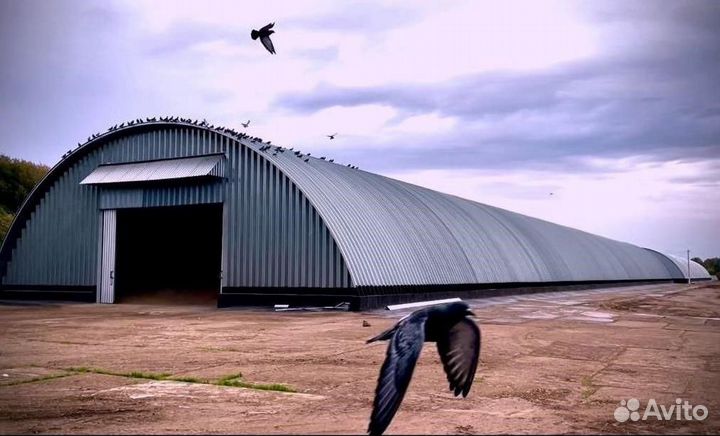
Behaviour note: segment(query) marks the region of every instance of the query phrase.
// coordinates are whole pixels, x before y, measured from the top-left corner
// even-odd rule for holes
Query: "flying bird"
[[[331,135],[327,135],[325,136],[329,137],[330,140],[333,140],[334,138],[338,133],[335,133]]]
[[[274,26],[274,22],[263,27],[258,31],[254,29],[251,32],[251,37],[254,41],[259,37],[261,42],[266,49],[272,54],[276,54],[273,44],[269,36],[275,31],[270,29]]]
[[[245,128],[247,128],[249,126],[250,122],[250,121],[249,119],[246,123],[242,123],[241,121],[241,125]]]
[[[383,340],[389,341],[385,360],[380,371],[368,431],[370,435],[380,435],[386,430],[398,409],[406,392],[424,342],[435,342],[449,383],[449,387],[456,397],[461,394],[466,397],[472,384],[479,360],[481,337],[480,328],[467,316],[475,316],[465,302],[454,302],[422,308],[404,317],[392,328],[368,340],[367,343]]]

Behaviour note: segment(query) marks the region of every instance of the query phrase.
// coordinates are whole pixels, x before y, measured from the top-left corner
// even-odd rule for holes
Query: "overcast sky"
[[[241,130],[240,122],[252,121],[248,133],[370,171],[616,239],[678,255],[720,256],[720,1],[439,1],[431,2],[247,1],[152,1],[0,0],[0,153],[54,165],[65,151],[108,126],[137,117],[172,115],[202,119]],[[250,38],[250,31],[275,21],[275,57]],[[337,132],[332,142],[325,135]]]

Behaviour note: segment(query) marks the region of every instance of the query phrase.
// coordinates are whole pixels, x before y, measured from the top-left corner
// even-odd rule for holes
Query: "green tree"
[[[4,210],[4,208],[0,207],[0,243],[1,243],[8,231],[13,219],[13,215]]]
[[[716,257],[712,258],[708,258],[700,263],[708,270],[709,274],[717,276],[720,278],[720,258]]]
[[[24,160],[11,158],[5,155],[0,155],[0,240],[3,240],[9,228],[15,214],[22,204],[24,200],[33,188],[42,178],[48,171],[50,167]]]

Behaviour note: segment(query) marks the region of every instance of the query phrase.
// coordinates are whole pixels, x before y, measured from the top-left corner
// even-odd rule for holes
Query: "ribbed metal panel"
[[[79,185],[80,180],[96,167],[99,153],[95,151],[81,158],[61,174],[56,174],[50,187],[37,203],[23,206],[30,208],[29,219],[22,222],[15,222],[13,226],[23,225],[19,238],[15,241],[6,241],[2,250],[8,250],[12,247],[2,284],[78,286],[95,286],[98,249],[98,188]]]
[[[14,222],[8,239],[2,247],[2,285],[97,286],[98,258],[102,245],[98,211],[132,207],[151,207],[223,203],[223,286],[240,288],[257,287],[351,287],[351,280],[343,259],[325,224],[297,186],[257,151],[255,145],[244,146],[227,134],[181,123],[148,123],[107,134],[82,147],[55,167],[34,191]],[[212,155],[224,155],[206,174],[226,177],[216,182],[201,180],[167,184],[159,182],[126,188],[114,185],[103,187],[79,183],[102,164],[141,162]]]
[[[223,278],[224,286],[255,287],[307,287],[318,288],[351,286],[350,278],[342,258],[327,228],[301,191],[280,171],[250,145],[241,149],[227,160],[226,206],[229,224],[224,240],[226,253],[223,257],[229,259],[224,268]]]
[[[156,160],[145,162],[117,164],[102,164],[79,183],[98,185],[145,182],[210,176],[223,177],[224,173],[222,163],[223,158],[219,155]]]
[[[223,203],[224,196],[223,183],[219,182],[207,182],[194,185],[164,186],[157,186],[126,188],[102,188],[100,194],[99,209],[113,209],[147,207],[176,206],[218,203]]]
[[[301,188],[327,225],[343,254],[356,286],[430,285],[435,284],[542,282],[673,279],[676,271],[642,248],[515,213],[311,157],[305,162],[306,156],[299,157],[290,152],[278,153],[272,148],[263,153]]]
[[[666,257],[675,265],[676,265],[681,275],[675,278],[682,279],[688,279],[688,263],[687,258],[684,258],[670,254],[660,253]],[[711,277],[705,267],[690,259],[689,266],[691,279],[710,279]]]
[[[98,303],[114,303],[114,277],[116,253],[116,232],[117,214],[116,210],[106,210],[102,212],[102,225],[100,266],[99,275],[100,279],[98,288],[99,294]]]
[[[237,288],[321,288],[491,283],[522,283],[675,279],[683,277],[683,267],[673,258],[628,244],[314,158],[298,158],[292,152],[230,137],[217,131],[179,123],[150,123],[106,134],[78,150],[51,171],[23,207],[0,254],[3,285],[96,285],[97,261],[100,248],[98,211],[130,207],[157,207],[223,202],[222,286]],[[225,155],[212,175],[226,175],[218,182],[196,179],[194,183],[99,187],[78,184],[101,164],[188,158],[213,154]],[[693,273],[706,278],[707,273],[693,267]]]

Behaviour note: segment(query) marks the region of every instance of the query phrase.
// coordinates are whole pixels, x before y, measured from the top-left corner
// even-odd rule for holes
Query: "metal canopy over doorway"
[[[215,301],[220,291],[222,252],[223,204],[223,184],[225,168],[225,156],[219,153],[175,158],[121,163],[101,164],[79,184],[99,186],[100,231],[99,240],[97,303],[114,303],[148,291],[171,290],[174,297],[186,300],[191,291],[203,291]]]

